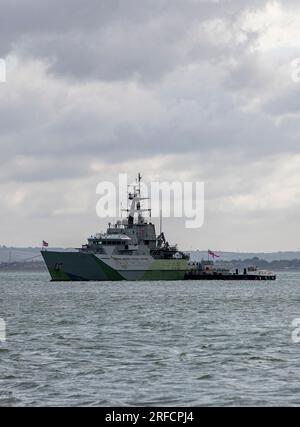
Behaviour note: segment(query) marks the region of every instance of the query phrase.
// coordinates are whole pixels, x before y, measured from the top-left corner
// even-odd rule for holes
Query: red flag
[[[44,247],[48,247],[49,246],[48,242],[47,242],[43,240],[43,242],[42,246]]]
[[[221,257],[212,251],[210,250],[208,250],[208,255],[212,256],[214,259],[216,257],[217,258]]]

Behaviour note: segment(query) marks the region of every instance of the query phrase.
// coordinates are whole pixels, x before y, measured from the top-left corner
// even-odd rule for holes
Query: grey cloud
[[[254,226],[264,235],[260,213],[226,211],[226,203],[259,192],[261,185],[267,189],[274,178],[280,187],[280,177],[271,174],[282,166],[280,162],[273,162],[272,157],[287,152],[299,154],[299,86],[286,85],[285,76],[277,76],[273,66],[289,60],[288,55],[257,53],[253,48],[260,34],[249,30],[242,41],[238,41],[240,19],[247,10],[264,7],[267,1],[212,1],[180,0],[90,1],[86,3],[78,0],[50,1],[2,1],[2,31],[0,55],[15,55],[20,63],[9,75],[8,82],[0,87],[0,182],[5,196],[1,212],[9,212],[0,233],[9,241],[8,224],[13,221],[24,230],[21,238],[30,240],[37,214],[41,216],[35,239],[45,228],[50,228],[58,244],[63,245],[58,227],[67,228],[67,219],[75,199],[64,197],[73,181],[79,181],[78,198],[84,198],[86,186],[93,200],[97,180],[110,178],[124,167],[132,174],[134,166],[143,170],[146,176],[153,174],[161,179],[187,175],[208,182],[208,222],[203,231],[203,242],[217,244],[216,229],[222,228],[219,243],[225,245],[229,235],[240,234],[243,225],[248,224],[247,237],[254,243]],[[81,237],[78,230],[84,224],[85,232],[91,232],[98,223],[93,212],[88,218],[92,225],[86,224],[85,211],[68,224],[78,243]],[[18,211],[13,219],[14,201],[9,205],[10,196],[23,187],[29,193],[20,204],[24,212]],[[219,32],[206,33],[205,25],[214,19],[221,28]],[[271,209],[274,215],[272,226],[281,225],[281,213]],[[52,215],[59,201],[60,208],[67,216]],[[201,229],[198,235],[188,237],[196,246]],[[228,35],[222,40],[222,25]],[[103,165],[97,169],[90,166],[98,162]],[[36,69],[32,66],[36,61],[40,64]],[[253,226],[253,216],[259,220]],[[264,242],[261,236],[260,244],[263,249]],[[176,233],[176,224],[170,228]],[[289,0],[288,7],[296,4]]]
[[[300,113],[300,87],[296,84],[291,87],[290,90],[266,103],[264,107],[265,111],[272,115],[277,116],[282,116],[291,114],[296,115]]]
[[[182,0],[158,0],[154,2],[150,0],[131,0],[127,1],[115,0],[90,0],[87,4],[79,0],[49,1],[28,0],[23,2],[5,2],[2,9],[4,19],[3,30],[5,36],[1,52],[8,53],[11,49],[22,55],[41,58],[50,62],[52,71],[68,78],[106,80],[119,80],[137,78],[144,80],[156,80],[180,64],[188,63],[191,59],[200,61],[208,56],[212,58],[218,55],[225,55],[232,49],[229,45],[220,47],[216,44],[210,46],[207,41],[200,39],[191,45],[190,34],[209,18],[225,18],[230,21],[234,21],[244,9],[237,1],[222,2]],[[251,7],[263,2],[251,2]]]

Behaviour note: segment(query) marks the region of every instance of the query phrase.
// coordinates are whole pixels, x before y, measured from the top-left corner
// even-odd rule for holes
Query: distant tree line
[[[248,259],[242,260],[220,261],[216,261],[216,265],[227,268],[231,269],[236,268],[246,268],[251,266],[255,266],[261,269],[273,270],[277,270],[300,269],[300,259],[286,260],[280,260],[268,261],[261,259],[257,257],[253,257]]]

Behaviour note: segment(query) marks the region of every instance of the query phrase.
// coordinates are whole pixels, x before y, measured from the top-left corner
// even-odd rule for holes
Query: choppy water
[[[126,405],[182,405],[300,405],[300,345],[291,342],[292,320],[300,317],[300,273],[281,273],[276,283],[220,282],[100,283],[51,283],[47,274],[35,273],[0,273],[0,315],[7,323],[7,341],[0,343],[0,406],[83,405],[119,406]]]

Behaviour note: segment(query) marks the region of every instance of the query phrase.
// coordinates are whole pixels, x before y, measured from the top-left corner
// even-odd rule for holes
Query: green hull
[[[92,253],[74,252],[60,252],[42,251],[42,255],[47,267],[53,281],[117,281],[130,280],[136,281],[141,280],[148,281],[171,280],[183,280],[185,275],[189,268],[187,260],[182,259],[178,260],[174,259],[170,260],[156,260],[151,257],[147,258],[143,257],[134,261],[135,265],[129,264],[125,258],[112,259],[109,258],[101,259]]]

